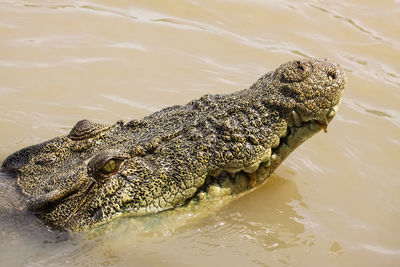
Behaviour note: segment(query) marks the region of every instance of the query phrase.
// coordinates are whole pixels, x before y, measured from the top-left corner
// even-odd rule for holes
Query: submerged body
[[[25,148],[9,156],[3,163],[2,169],[18,176],[17,184],[23,194],[27,196],[31,210],[47,224],[57,228],[76,230],[107,221],[123,214],[136,215],[145,215],[173,208],[189,201],[206,199],[209,194],[216,195],[239,193],[262,183],[295,148],[311,136],[326,127],[335,114],[345,85],[345,74],[338,64],[322,59],[291,61],[263,76],[248,89],[225,95],[206,95],[183,106],[173,106],[159,111],[138,121],[122,122],[107,126],[85,120],[78,122],[67,136],[59,137],[40,144]]]

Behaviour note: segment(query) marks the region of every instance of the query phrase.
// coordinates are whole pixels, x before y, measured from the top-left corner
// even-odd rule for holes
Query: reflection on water
[[[249,86],[262,74],[288,60],[303,56],[328,57],[342,64],[348,75],[348,83],[341,109],[329,127],[328,134],[318,134],[293,153],[266,184],[239,198],[226,202],[223,208],[209,206],[184,208],[138,219],[124,218],[85,233],[62,233],[52,231],[26,211],[24,201],[15,189],[13,178],[0,176],[0,257],[4,266],[127,265],[202,266],[206,265],[259,266],[316,266],[323,262],[330,266],[396,266],[400,261],[399,227],[400,215],[400,170],[398,166],[400,146],[400,123],[399,102],[400,74],[399,1],[342,1],[320,0],[298,1],[179,1],[175,0],[136,2],[122,0],[115,3],[100,0],[80,1],[6,1],[0,2],[0,161],[16,150],[67,133],[78,120],[89,119],[104,123],[141,118],[165,106],[185,103],[206,93],[229,93]]]

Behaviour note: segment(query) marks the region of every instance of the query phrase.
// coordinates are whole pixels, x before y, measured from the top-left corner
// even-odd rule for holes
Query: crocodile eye
[[[102,170],[106,173],[111,173],[116,169],[117,165],[116,161],[113,159],[111,159],[107,161],[104,165]]]
[[[123,161],[129,158],[129,154],[111,150],[107,150],[101,152],[93,157],[89,162],[87,166],[88,170],[88,174],[92,177],[98,182],[115,174],[118,172],[119,168]]]

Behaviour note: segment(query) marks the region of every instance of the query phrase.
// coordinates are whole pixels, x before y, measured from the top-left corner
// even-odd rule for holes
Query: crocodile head
[[[345,74],[339,65],[325,59],[303,59],[284,64],[263,76],[249,88],[227,95],[206,95],[185,105],[166,108],[142,119],[125,123],[120,121],[112,125],[104,125],[86,120],[79,121],[66,136],[58,137],[43,143],[22,149],[9,156],[2,165],[4,171],[15,173],[20,190],[29,200],[29,208],[47,224],[60,229],[83,229],[95,224],[102,223],[124,214],[139,216],[173,208],[191,201],[198,201],[212,195],[235,194],[262,183],[297,146],[322,129],[326,131],[327,125],[336,113],[345,84]]]

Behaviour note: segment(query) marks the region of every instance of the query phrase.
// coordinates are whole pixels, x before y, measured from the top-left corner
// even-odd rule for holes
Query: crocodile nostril
[[[282,66],[282,72],[280,77],[280,81],[283,83],[301,82],[305,80],[310,74],[312,70],[310,63],[304,61],[298,60],[299,61],[294,61]]]
[[[304,71],[304,67],[302,65],[300,61],[296,61],[297,65],[297,68],[302,71]]]
[[[337,77],[337,75],[335,71],[327,71],[327,75],[329,79],[335,80]]]

